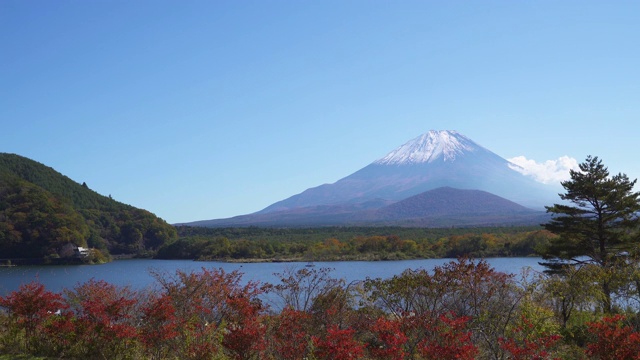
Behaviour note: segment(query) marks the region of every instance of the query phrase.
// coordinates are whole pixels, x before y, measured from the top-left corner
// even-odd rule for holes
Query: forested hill
[[[0,153],[0,258],[36,258],[51,259],[73,257],[73,245],[97,249],[96,256],[115,254],[135,254],[139,255],[153,253],[159,247],[177,237],[175,228],[148,211],[140,209],[116,201],[92,190],[85,184],[80,184],[51,168],[30,159],[14,154]]]

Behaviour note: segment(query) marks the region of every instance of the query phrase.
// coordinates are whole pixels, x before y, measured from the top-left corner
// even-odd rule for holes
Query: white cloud
[[[523,156],[516,156],[507,160],[518,166],[510,166],[511,168],[524,174],[532,177],[536,180],[545,184],[556,183],[570,179],[569,171],[570,169],[577,170],[579,169],[577,160],[567,156],[563,156],[555,160],[548,160],[542,163],[539,163],[534,160],[530,160]]]

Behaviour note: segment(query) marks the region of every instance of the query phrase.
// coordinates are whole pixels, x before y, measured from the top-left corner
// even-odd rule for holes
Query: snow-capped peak
[[[386,165],[394,165],[409,164],[426,163],[441,159],[444,161],[451,161],[455,160],[456,156],[461,155],[465,152],[475,151],[478,147],[473,141],[455,131],[449,130],[443,130],[439,131],[431,130],[431,131],[411,140],[388,154],[384,157],[374,162],[375,164]]]

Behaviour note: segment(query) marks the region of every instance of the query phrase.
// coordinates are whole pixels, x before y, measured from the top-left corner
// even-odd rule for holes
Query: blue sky
[[[601,157],[612,173],[624,172],[632,178],[640,178],[640,161],[637,150],[640,128],[640,1],[278,1],[40,1],[4,0],[0,2],[0,152],[17,153],[47,165],[105,195],[155,213],[171,223],[228,217],[257,211],[277,201],[323,183],[331,183],[362,168],[407,141],[432,129],[454,129],[506,159],[522,156],[539,164],[565,156],[582,161],[590,154]]]

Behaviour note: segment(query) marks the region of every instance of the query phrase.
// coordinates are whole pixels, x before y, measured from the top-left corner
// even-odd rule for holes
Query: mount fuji
[[[538,182],[518,171],[518,166],[479,145],[467,137],[455,131],[444,130],[440,131],[430,131],[411,140],[360,170],[331,184],[320,185],[275,203],[256,213],[225,219],[202,221],[187,224],[197,226],[249,226],[374,225],[395,225],[420,224],[431,226],[447,223],[444,218],[457,219],[461,224],[469,224],[468,218],[474,218],[473,225],[488,225],[522,223],[539,223],[544,205],[550,205],[557,201],[558,188]],[[430,211],[407,211],[406,204],[415,207],[422,203]],[[460,201],[467,198],[473,198],[460,207]],[[453,210],[465,208],[465,214]],[[469,213],[472,208],[478,209],[473,214]],[[473,193],[463,192],[474,189]],[[434,196],[440,200],[433,202]],[[442,221],[434,222],[435,217]]]

